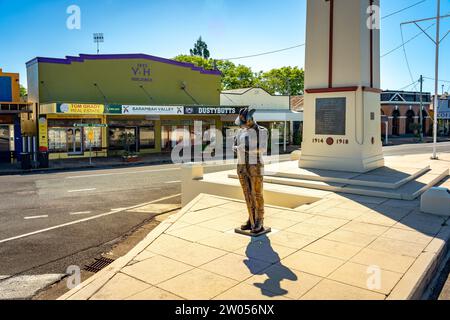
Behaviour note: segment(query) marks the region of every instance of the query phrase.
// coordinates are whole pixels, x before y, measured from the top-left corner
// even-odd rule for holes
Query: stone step
[[[322,182],[334,184],[340,184],[390,189],[397,189],[411,181],[412,181],[430,171],[430,165],[420,169],[392,168],[385,167],[363,174],[353,174],[342,172],[336,172],[324,170],[305,170],[299,169],[298,172],[280,172],[272,173],[268,172],[266,176],[271,177],[284,178],[302,180]]]
[[[382,197],[391,199],[406,200],[414,200],[430,188],[447,177],[449,173],[449,169],[433,169],[411,181],[404,184],[397,189],[383,188],[368,186],[349,185],[344,183],[326,182],[320,181],[285,178],[273,176],[265,176],[264,179],[265,183],[287,186],[297,187],[321,190],[325,191],[338,192],[365,196]],[[237,179],[238,178],[236,174],[230,174],[229,178]]]

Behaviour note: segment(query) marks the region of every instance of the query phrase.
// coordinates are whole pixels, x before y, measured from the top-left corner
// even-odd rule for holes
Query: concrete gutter
[[[87,300],[98,291],[123,268],[131,262],[135,257],[141,253],[154,241],[162,234],[166,231],[198,202],[204,195],[200,195],[196,200],[191,202],[188,206],[186,206],[179,212],[171,216],[160,224],[148,234],[146,238],[142,241],[124,256],[116,260],[110,265],[65,294],[56,300]]]

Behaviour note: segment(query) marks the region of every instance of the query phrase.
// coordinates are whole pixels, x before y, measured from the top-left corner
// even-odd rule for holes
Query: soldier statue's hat
[[[235,124],[241,126],[248,122],[246,121],[254,120],[253,116],[256,111],[257,110],[253,109],[249,110],[249,108],[243,108],[242,110],[241,108],[239,115],[236,120],[235,123]]]

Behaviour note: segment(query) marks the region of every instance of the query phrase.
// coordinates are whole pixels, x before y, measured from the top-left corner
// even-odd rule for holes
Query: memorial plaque
[[[316,135],[346,135],[346,98],[317,98],[316,101]]]

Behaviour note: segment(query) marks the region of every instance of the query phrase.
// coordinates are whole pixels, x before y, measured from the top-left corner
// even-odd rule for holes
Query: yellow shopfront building
[[[212,129],[221,130],[223,121],[232,118],[239,113],[240,107],[236,106],[229,107],[220,106],[221,74],[216,70],[206,70],[190,64],[141,54],[130,55],[83,55],[63,59],[43,58],[36,58],[27,63],[29,98],[39,105],[38,110],[39,146],[41,151],[48,151],[50,159],[117,156],[127,152],[139,154],[157,153],[171,150],[178,142],[195,138],[194,128],[201,122],[203,132]]]

